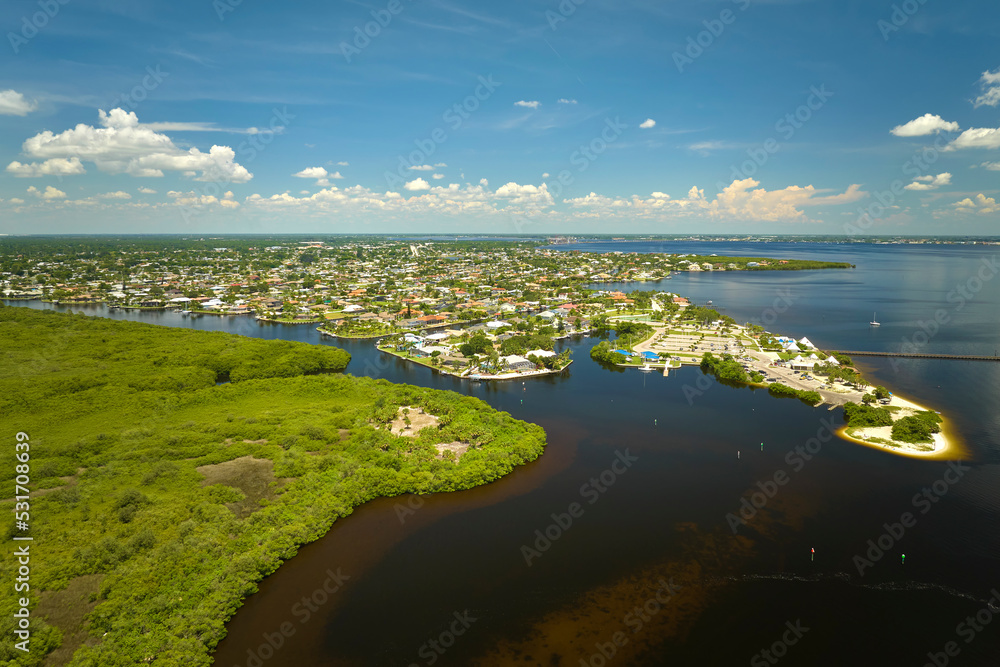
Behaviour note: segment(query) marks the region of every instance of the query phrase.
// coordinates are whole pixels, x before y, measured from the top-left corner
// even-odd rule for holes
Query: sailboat
[[[871,327],[876,327],[880,326],[880,324],[875,318],[876,313],[874,311],[873,313],[873,320],[869,323]]]

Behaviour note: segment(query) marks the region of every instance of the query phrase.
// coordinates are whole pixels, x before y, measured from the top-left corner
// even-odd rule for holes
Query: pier
[[[938,354],[916,353],[894,352],[858,351],[837,351],[832,353],[847,355],[852,357],[857,356],[884,357],[919,358],[920,359],[944,359],[974,361],[1000,361],[1000,356],[951,355],[947,354]]]

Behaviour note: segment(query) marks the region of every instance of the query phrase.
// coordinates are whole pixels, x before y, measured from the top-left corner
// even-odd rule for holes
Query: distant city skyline
[[[995,235],[1000,211],[1000,56],[996,52],[1000,7],[962,0],[946,4],[911,2],[821,3],[804,0],[729,0],[663,3],[574,0],[493,4],[434,0],[268,5],[235,0],[109,2],[7,2],[0,10],[5,45],[0,46],[0,234],[76,233],[694,234]]]

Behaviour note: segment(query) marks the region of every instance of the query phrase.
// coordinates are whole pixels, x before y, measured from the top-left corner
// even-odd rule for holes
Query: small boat
[[[654,370],[648,363],[645,363],[639,370],[643,372],[650,372]]]
[[[876,327],[880,326],[880,324],[875,318],[876,313],[874,311],[873,313],[873,320],[869,323],[871,327]]]
[[[191,311],[189,310],[182,310],[179,312],[183,315],[190,314]]]
[[[713,305],[713,301],[708,299],[707,304],[709,306]]]

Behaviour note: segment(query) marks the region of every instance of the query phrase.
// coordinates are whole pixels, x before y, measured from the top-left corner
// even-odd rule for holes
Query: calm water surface
[[[954,665],[1000,665],[1000,615],[987,610],[992,589],[1000,590],[1000,410],[1000,362],[861,359],[872,380],[945,413],[966,459],[959,478],[946,461],[911,460],[835,439],[811,441],[820,450],[807,461],[793,452],[841,421],[841,413],[710,382],[700,396],[688,396],[701,372],[689,367],[669,376],[604,370],[588,359],[594,338],[567,341],[576,361],[564,375],[520,383],[470,384],[382,355],[368,342],[337,342],[353,355],[349,372],[475,395],[497,408],[545,427],[550,442],[543,458],[484,488],[423,498],[380,499],[361,508],[270,576],[229,623],[229,635],[215,652],[218,665],[700,665],[769,664],[759,652],[772,649],[783,665],[924,665],[950,641],[958,643]],[[990,273],[996,248],[977,246],[878,246],[803,244],[613,243],[558,247],[562,250],[704,253],[835,260],[857,265],[846,271],[682,274],[658,283],[601,286],[670,290],[713,305],[740,321],[763,321],[771,331],[807,337],[825,348],[898,351],[906,343],[924,352],[993,355],[1000,344],[1000,284]],[[313,327],[262,324],[246,318],[110,311],[100,305],[72,309],[114,318],[324,344]],[[297,603],[316,592],[337,568],[350,579],[305,617]],[[761,487],[777,491],[734,535],[731,516]],[[887,550],[860,574],[857,562],[880,537]],[[907,511],[917,520],[896,539],[882,534]],[[278,649],[260,647],[285,624],[295,631]],[[566,530],[551,526],[576,501],[583,509]],[[664,606],[654,601],[660,581],[674,583],[675,595]],[[993,621],[977,631],[958,624],[977,614]],[[613,462],[627,451],[631,466],[611,474]],[[777,473],[787,474],[787,484],[769,488]],[[925,486],[935,500],[913,502]],[[534,544],[547,527],[556,540]],[[539,548],[529,566],[523,547]],[[874,310],[882,327],[868,327]]]

